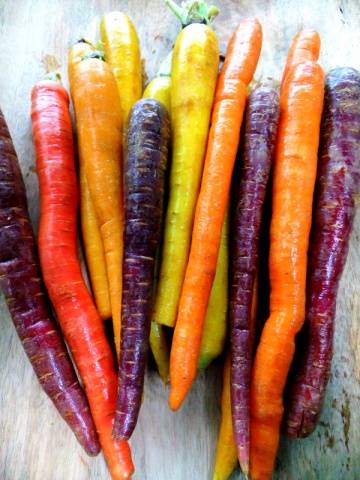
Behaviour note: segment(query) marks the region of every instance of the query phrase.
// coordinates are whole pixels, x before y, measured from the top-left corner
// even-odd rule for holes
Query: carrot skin
[[[180,296],[178,311],[170,358],[170,381],[171,387],[169,399],[170,407],[174,410],[179,408],[187,395],[196,376],[203,329],[203,325],[215,273],[222,228],[230,189],[233,168],[239,142],[241,127],[247,94],[247,87],[245,82],[252,78],[260,52],[262,40],[262,30],[258,21],[251,19],[241,22],[229,41],[226,58],[217,82],[205,159],[204,171],[202,177],[200,191],[196,205],[190,252]]]
[[[198,363],[198,369],[206,369],[214,359],[222,353],[224,346],[227,332],[228,316],[228,288],[229,266],[229,216],[227,213],[222,228],[221,237],[215,275],[210,295],[205,318]]]
[[[135,104],[129,114],[124,170],[125,190],[125,214],[122,311],[122,327],[119,372],[119,388],[114,430],[115,438],[128,439],[134,430],[140,409],[149,341],[151,305],[152,302],[156,252],[159,244],[163,205],[164,184],[170,138],[170,122],[166,108],[154,99],[142,99]]]
[[[0,110],[0,278],[0,282],[14,325],[39,381],[42,387],[54,404],[60,414],[74,432],[79,442],[90,455],[97,455],[100,449],[95,429],[86,398],[79,384],[74,370],[57,326],[51,314],[41,277],[34,237],[28,213],[25,189],[15,150],[3,115]]]
[[[239,176],[240,182],[237,193],[235,188],[236,201],[233,224],[234,234],[231,251],[230,296],[230,306],[229,311],[231,327],[231,394],[234,435],[237,446],[240,465],[244,473],[248,473],[250,449],[250,380],[255,322],[251,321],[252,298],[258,262],[259,234],[263,208],[275,145],[279,113],[279,94],[275,88],[258,87],[250,95],[248,101],[245,120],[244,133],[242,141]]]
[[[111,317],[111,309],[104,248],[99,225],[94,206],[90,193],[87,179],[85,174],[84,161],[79,151],[79,158],[80,198],[80,212],[82,237],[85,254],[92,290],[98,310],[102,318],[105,320]],[[72,46],[69,52],[68,63],[68,74],[71,94],[73,97],[77,93],[76,84],[76,72],[80,63],[85,56],[94,52],[94,47],[83,39]]]
[[[231,361],[229,351],[226,356],[223,371],[223,381],[221,401],[221,416],[220,427],[218,435],[216,450],[213,476],[213,480],[227,480],[236,468],[237,464],[237,452],[233,430],[231,412],[230,385],[230,379]]]
[[[287,57],[287,59],[282,79],[282,84],[283,84],[288,73],[296,65],[308,61],[317,61],[319,57],[321,41],[318,32],[309,28],[305,28],[296,34],[291,44]]]
[[[253,480],[267,480],[271,477],[279,441],[280,424],[283,413],[282,397],[285,384],[294,353],[295,336],[302,326],[305,318],[305,301],[307,254],[311,220],[313,194],[316,175],[317,156],[324,89],[324,76],[321,68],[316,62],[305,62],[292,68],[286,78],[281,91],[280,100],[280,117],[274,168],[272,215],[270,234],[270,252],[269,265],[271,293],[270,298],[270,315],[264,326],[256,353],[252,373],[250,396],[251,421],[250,426],[250,475]]]
[[[356,209],[355,198],[360,194],[360,73],[350,68],[338,68],[328,72],[325,88],[325,99],[320,142],[319,162],[314,210],[314,219],[309,250],[309,256],[305,349],[291,383],[284,426],[285,433],[292,437],[306,437],[314,430],[319,417],[330,372],[333,347],[334,319],[336,310],[336,297],[349,246],[349,240]]]
[[[58,82],[44,81],[35,85],[32,94],[32,117],[37,169],[39,177],[40,197],[39,252],[45,283],[62,329],[84,384],[101,445],[112,476],[113,480],[122,480],[130,477],[133,472],[130,449],[126,442],[117,442],[112,437],[112,429],[115,411],[116,395],[116,377],[112,353],[105,334],[104,325],[84,282],[78,258],[76,237],[78,194],[75,170],[73,141],[69,108],[69,100],[66,90]]]
[[[211,112],[218,70],[219,57],[218,44],[215,33],[208,25],[192,24],[182,30],[176,40],[172,57],[170,98],[172,133],[173,137],[169,200],[166,212],[159,279],[152,318],[159,323],[173,327],[175,323],[180,295],[190,248],[191,234],[198,191],[200,186]]]

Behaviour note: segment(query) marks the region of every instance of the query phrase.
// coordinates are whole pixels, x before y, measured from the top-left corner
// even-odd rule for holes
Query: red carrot
[[[25,351],[43,388],[88,454],[95,455],[99,453],[99,445],[86,398],[78,382],[68,354],[48,305],[44,288],[40,274],[34,238],[28,212],[25,189],[15,150],[3,115],[0,110],[0,282],[12,319]]]
[[[349,240],[356,209],[355,200],[360,192],[360,73],[350,68],[338,68],[331,71],[327,76],[325,92],[325,99],[320,142],[321,142],[314,208],[314,218],[309,253],[308,281],[305,331],[306,336],[304,345],[300,345],[301,353],[299,364],[295,366],[294,378],[290,383],[289,400],[284,424],[287,435],[294,437],[305,437],[313,431],[319,417],[330,373],[337,290],[348,252]]]
[[[231,349],[231,396],[234,437],[237,445],[239,462],[244,473],[248,475],[249,465],[250,443],[250,382],[255,324],[251,319],[252,299],[258,261],[259,233],[266,191],[275,144],[279,111],[279,96],[276,88],[260,87],[253,91],[249,97],[246,113],[243,143],[241,147],[240,168],[239,174],[240,184],[234,187],[236,198],[233,226],[234,230],[231,252],[230,295]]]
[[[83,280],[77,255],[76,231],[78,196],[68,95],[60,83],[50,80],[37,83],[32,92],[32,113],[33,131],[36,153],[36,161],[40,186],[40,211],[39,244],[40,257],[45,283],[62,329],[73,356],[86,390],[91,410],[99,436],[100,442],[113,479],[119,480],[131,477],[133,469],[128,443],[113,440],[112,433],[117,389],[116,378],[111,350],[105,335],[103,323]]]

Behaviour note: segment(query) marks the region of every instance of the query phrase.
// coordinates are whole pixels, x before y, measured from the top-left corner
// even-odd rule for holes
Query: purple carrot
[[[80,443],[89,455],[97,455],[100,449],[95,429],[84,392],[81,388],[55,321],[51,315],[40,273],[33,232],[30,222],[24,185],[16,154],[4,116],[0,110],[0,283],[15,327],[35,372],[42,387],[53,402],[60,414],[72,429]]]
[[[279,114],[279,97],[277,89],[270,87],[259,87],[250,94],[245,117],[244,134],[242,140],[239,173],[239,186],[234,185],[235,205],[233,220],[233,241],[231,250],[230,297],[231,351],[231,398],[234,436],[238,451],[238,455],[241,468],[247,473],[249,464],[250,426],[250,401],[249,396],[254,330],[254,324],[251,320],[251,310],[254,282],[257,270],[259,234],[264,202],[274,150]]]
[[[115,438],[127,439],[131,436],[136,424],[141,403],[149,340],[151,304],[153,289],[155,258],[160,236],[163,202],[165,173],[167,162],[170,137],[170,122],[166,109],[157,100],[145,99],[137,102],[131,110],[129,120],[124,170],[125,192],[125,219],[121,340],[121,349],[119,369],[119,389],[114,427]]]
[[[319,418],[330,373],[333,347],[334,320],[336,309],[336,297],[339,283],[347,255],[351,230],[355,213],[355,198],[360,192],[360,73],[350,68],[336,68],[327,75],[325,90],[325,100],[321,131],[321,138],[314,208],[314,217],[309,252],[308,280],[304,351],[302,346],[301,356],[290,381],[287,408],[283,426],[286,434],[292,437],[305,437],[313,431]]]

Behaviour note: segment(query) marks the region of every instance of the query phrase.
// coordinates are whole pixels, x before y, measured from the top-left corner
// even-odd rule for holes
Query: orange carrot
[[[312,29],[307,28],[300,31],[294,38],[291,45],[289,50],[285,67],[283,74],[282,83],[284,82],[286,76],[291,69],[291,68],[300,63],[308,61],[317,61],[319,57],[321,40],[318,32]]]
[[[88,58],[84,58],[74,69],[71,88],[77,124],[79,149],[79,154],[93,205],[99,225],[104,248],[109,289],[116,349],[119,355],[120,345],[120,328],[122,280],[123,232],[122,170],[121,152],[122,146],[121,109],[116,82],[109,65],[105,63],[97,53],[93,52]]]
[[[186,396],[196,375],[204,320],[210,293],[215,273],[222,226],[228,200],[231,178],[239,141],[240,131],[247,93],[247,84],[252,78],[260,52],[262,40],[261,26],[257,20],[252,19],[241,22],[229,41],[226,59],[219,77],[216,90],[203,176],[195,214],[190,255],[180,298],[178,314],[171,352],[170,367],[170,379],[171,387],[169,403],[173,410],[178,409]]]
[[[79,163],[80,191],[80,214],[82,233],[82,237],[92,290],[99,313],[104,320],[111,317],[111,308],[109,294],[109,290],[104,249],[100,229],[89,190],[88,183],[85,175],[84,162],[80,154]],[[68,73],[70,88],[72,90],[74,86],[74,77],[76,69],[84,56],[89,54],[94,51],[93,46],[86,41],[82,39],[71,47],[69,54],[68,67]]]
[[[49,80],[37,83],[32,91],[32,113],[33,131],[36,153],[36,162],[40,186],[40,206],[39,249],[41,265],[45,282],[51,301],[85,387],[91,411],[99,437],[113,480],[122,480],[130,477],[133,472],[130,449],[127,442],[114,440],[112,436],[117,390],[117,381],[111,349],[106,337],[103,323],[84,282],[77,254],[76,232],[78,195],[71,124],[69,109],[69,100],[66,90],[58,82]]]
[[[316,172],[320,125],[324,92],[324,76],[321,68],[316,62],[306,62],[294,66],[286,76],[281,92],[280,101],[280,120],[274,171],[269,265],[271,293],[270,298],[270,315],[264,327],[254,361],[250,395],[251,422],[250,437],[250,475],[253,480],[266,480],[271,478],[279,440],[279,429],[283,413],[282,394],[294,352],[294,340],[304,321],[307,259],[307,254],[312,211],[313,194]]]

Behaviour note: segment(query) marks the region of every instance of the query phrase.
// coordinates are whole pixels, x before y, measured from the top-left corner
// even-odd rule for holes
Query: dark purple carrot
[[[125,218],[123,274],[122,314],[121,335],[121,349],[119,369],[119,389],[114,428],[114,437],[128,440],[135,427],[141,403],[149,340],[151,304],[153,289],[155,258],[160,238],[165,175],[170,137],[170,123],[166,109],[156,100],[144,99],[137,102],[131,110],[128,127],[124,170]]]
[[[250,94],[247,107],[241,150],[239,173],[239,186],[234,185],[234,192],[236,201],[233,219],[233,225],[234,237],[231,251],[230,296],[231,349],[231,399],[234,435],[241,467],[246,475],[249,469],[250,417],[250,403],[249,396],[254,330],[254,325],[251,321],[251,312],[253,291],[258,261],[258,252],[259,234],[264,202],[275,144],[278,119],[279,115],[279,95],[277,89],[270,87],[259,87]]]
[[[66,349],[55,322],[52,317],[39,271],[39,266],[33,233],[28,213],[25,189],[17,158],[4,116],[0,110],[0,283],[14,324],[21,341],[41,385],[88,454],[95,455],[99,453],[99,444],[86,398],[79,384]]]
[[[309,252],[308,281],[304,348],[289,385],[288,404],[283,426],[286,434],[292,437],[305,437],[314,430],[319,417],[330,372],[333,347],[334,320],[336,309],[336,297],[339,283],[347,255],[351,230],[355,213],[355,198],[360,192],[360,73],[350,68],[336,68],[327,75],[325,90],[325,101],[322,122],[319,160],[314,207],[314,217]]]

